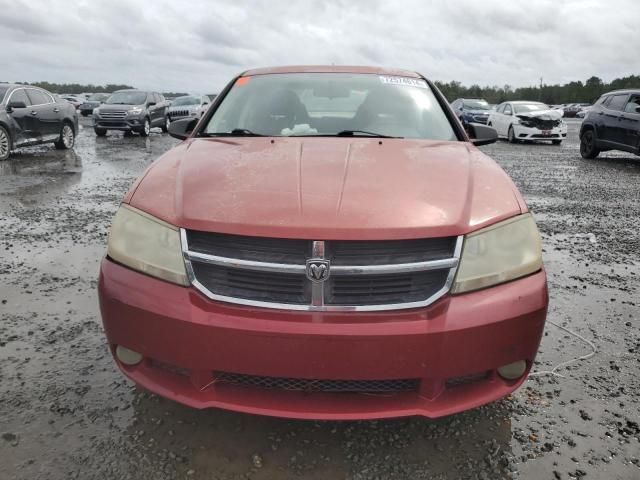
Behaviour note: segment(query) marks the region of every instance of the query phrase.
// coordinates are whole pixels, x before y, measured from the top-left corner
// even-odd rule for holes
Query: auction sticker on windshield
[[[406,77],[384,76],[379,76],[382,83],[387,84],[410,86],[421,88],[428,88],[425,80],[419,79],[410,78]]]

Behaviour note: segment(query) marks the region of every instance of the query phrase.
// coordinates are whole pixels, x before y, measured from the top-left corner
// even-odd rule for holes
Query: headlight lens
[[[542,266],[541,239],[533,218],[529,213],[499,223],[465,236],[460,264],[451,293],[461,293],[479,289],[502,283],[522,277],[540,270]]]
[[[114,217],[109,235],[107,253],[109,257],[118,262],[133,269],[164,280],[185,286],[189,284],[182,254],[179,229],[132,207],[123,204]]]
[[[138,115],[143,112],[141,108],[133,108],[128,111],[129,116],[130,115]]]

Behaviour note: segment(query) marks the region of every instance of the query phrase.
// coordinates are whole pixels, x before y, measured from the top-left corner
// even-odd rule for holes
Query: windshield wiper
[[[265,135],[252,132],[253,131],[246,129],[239,128],[231,130],[230,132],[217,132],[207,133],[203,136],[242,136],[261,137]]]
[[[368,131],[362,130],[342,130],[335,134],[337,136],[362,136],[360,135],[382,138],[404,138],[402,137],[396,137]]]

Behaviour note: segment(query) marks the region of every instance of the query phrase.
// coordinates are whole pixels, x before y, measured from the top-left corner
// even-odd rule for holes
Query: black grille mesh
[[[224,372],[217,372],[215,376],[216,384],[231,384],[249,387],[293,391],[339,393],[390,393],[412,391],[417,391],[419,384],[419,379],[364,380],[345,380],[311,379],[259,376]]]

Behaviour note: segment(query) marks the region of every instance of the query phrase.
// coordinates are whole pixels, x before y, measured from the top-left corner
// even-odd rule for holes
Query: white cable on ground
[[[548,375],[552,375],[557,377],[566,378],[557,372],[557,370],[570,364],[591,358],[597,353],[597,348],[593,343],[577,333],[552,321],[547,320],[547,322],[581,340],[587,344],[592,348],[592,352],[585,355],[561,363],[555,366],[552,370],[531,372],[528,377]]]

